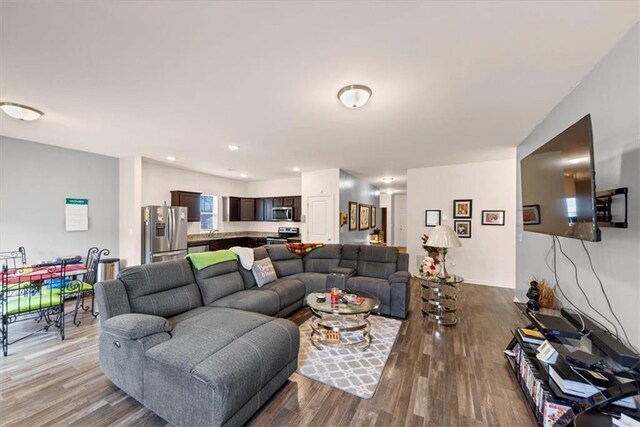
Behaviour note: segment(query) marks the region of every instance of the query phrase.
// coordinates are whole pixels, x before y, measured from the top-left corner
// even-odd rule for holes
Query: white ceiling
[[[36,122],[18,122],[0,114],[0,131],[3,135],[114,156],[140,155],[163,162],[166,155],[178,156],[176,166],[234,178],[246,172],[248,180],[294,177],[293,166],[306,170],[340,167],[380,185],[381,176],[399,176],[392,186],[403,189],[407,168],[514,157],[514,148],[591,69],[639,19],[638,1],[418,2],[231,2],[175,1],[152,2],[2,1],[0,8],[0,100],[27,104],[45,111],[46,117]],[[356,111],[343,107],[335,96],[340,88],[351,83],[369,84],[374,93],[368,105]],[[241,145],[239,152],[229,152],[228,144]]]

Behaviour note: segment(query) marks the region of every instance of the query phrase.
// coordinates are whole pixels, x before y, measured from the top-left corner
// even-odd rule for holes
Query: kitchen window
[[[200,197],[200,227],[202,231],[209,231],[218,229],[218,197],[214,195],[202,194]]]

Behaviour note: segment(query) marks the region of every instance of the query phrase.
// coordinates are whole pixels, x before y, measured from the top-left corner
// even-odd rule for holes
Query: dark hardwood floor
[[[420,311],[418,283],[412,283],[411,315],[403,324],[384,371],[378,390],[372,399],[364,400],[294,373],[288,382],[250,421],[250,425],[298,426],[307,425],[346,426],[535,426],[533,416],[520,391],[501,352],[511,337],[510,328],[527,323],[512,304],[513,290],[464,284],[461,291],[459,323],[453,327],[439,327],[424,319]],[[114,425],[159,426],[168,424],[114,386],[100,371],[98,361],[98,347],[99,323],[83,312],[80,326],[76,328],[68,317],[66,341],[61,341],[55,331],[35,335],[10,346],[10,356],[0,358],[0,425],[8,426],[63,425],[91,426]],[[12,339],[33,326],[28,323],[11,325]],[[308,309],[303,309],[290,318],[299,325],[310,316]]]

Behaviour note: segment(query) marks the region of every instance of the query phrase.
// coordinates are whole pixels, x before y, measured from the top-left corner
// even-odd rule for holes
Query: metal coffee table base
[[[323,345],[342,347],[359,347],[363,350],[368,348],[372,339],[370,333],[371,325],[368,318],[371,313],[350,315],[342,315],[319,312],[312,309],[312,311],[315,316],[311,321],[311,326],[312,330],[311,337],[311,342],[316,348],[321,349]],[[341,337],[338,342],[328,342],[324,337],[327,331],[332,331],[340,333]],[[342,333],[354,333],[349,336],[356,340],[343,340]]]

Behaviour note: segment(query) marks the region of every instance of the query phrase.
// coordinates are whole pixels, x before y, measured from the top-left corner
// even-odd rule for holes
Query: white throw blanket
[[[254,261],[254,256],[253,249],[239,246],[235,246],[228,249],[238,255],[242,267],[248,270],[252,269]]]

